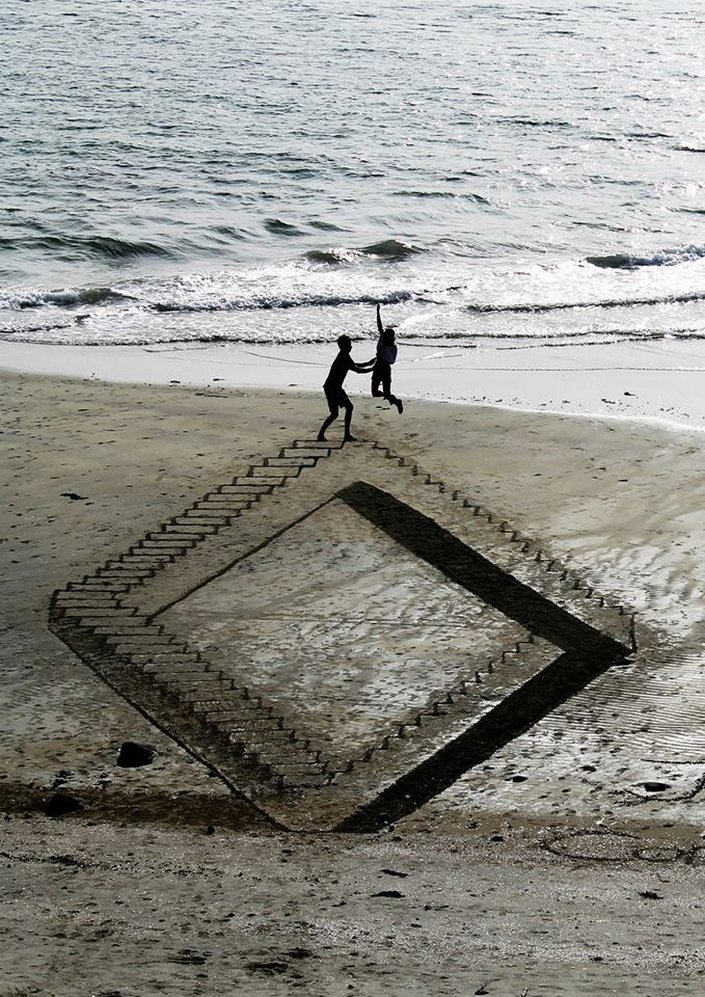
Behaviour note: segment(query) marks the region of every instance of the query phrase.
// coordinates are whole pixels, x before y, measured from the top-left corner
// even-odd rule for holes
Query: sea
[[[697,4],[658,0],[608,2],[509,0],[197,0],[4,0],[0,10],[0,341],[72,345],[196,343],[301,344],[375,336],[373,304],[381,302],[383,319],[396,325],[399,339],[444,348],[562,346],[705,337],[705,11]]]

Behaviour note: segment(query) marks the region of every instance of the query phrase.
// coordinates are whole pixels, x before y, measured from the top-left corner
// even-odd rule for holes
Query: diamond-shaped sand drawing
[[[378,443],[339,447],[300,440],[211,492],[87,577],[54,594],[49,625],[99,675],[145,715],[281,825],[294,829],[370,830],[410,813],[635,650],[634,617],[477,503]]]

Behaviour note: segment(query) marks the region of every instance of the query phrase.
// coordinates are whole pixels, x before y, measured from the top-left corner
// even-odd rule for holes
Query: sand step
[[[342,441],[337,443],[329,441],[320,441],[316,439],[311,440],[296,440],[292,442],[292,447],[297,449],[306,448],[313,450],[326,450],[331,451],[335,449],[342,449],[343,445]]]
[[[136,652],[147,653],[157,653],[171,650],[175,652],[184,652],[188,649],[185,644],[173,644],[166,638],[162,640],[156,638],[152,639],[143,637],[132,638],[120,635],[113,638],[109,636],[104,638],[104,642],[113,647],[116,653],[122,655],[131,655]]]
[[[154,570],[150,568],[138,568],[124,565],[121,567],[112,567],[100,568],[96,573],[100,579],[111,580],[133,584],[140,584],[145,578],[154,576]]]
[[[134,549],[132,548],[120,557],[120,562],[126,565],[131,565],[135,567],[157,567],[174,559],[175,555],[162,551],[163,552],[141,549]]]
[[[117,608],[121,608],[116,597],[119,593],[115,593],[112,598],[96,598],[88,594],[77,594],[72,598],[72,593],[68,593],[64,596],[58,596],[54,601],[54,609],[59,615],[63,615],[66,609],[73,608],[95,609],[96,610],[102,609],[108,613]]]
[[[102,592],[112,592],[117,597],[124,595],[129,589],[131,585],[130,581],[123,576],[119,578],[98,578],[94,576],[86,577],[80,582],[72,583],[71,591]]]
[[[179,696],[183,690],[191,688],[196,689],[202,685],[207,687],[209,683],[220,681],[218,672],[210,673],[193,667],[195,663],[189,663],[178,669],[150,671],[150,675],[156,683],[162,686],[169,694]]]
[[[222,689],[218,696],[209,697],[201,695],[200,697],[189,699],[190,709],[196,713],[208,713],[231,714],[237,719],[239,718],[248,723],[248,717],[252,716],[270,720],[273,712],[272,707],[260,705],[256,700],[247,700],[236,687],[231,691]]]
[[[230,487],[248,491],[253,494],[266,493],[271,493],[275,485],[262,478],[242,475],[234,478],[230,485],[223,487]]]
[[[250,477],[250,478],[241,477],[236,479],[229,485],[224,487],[236,489],[250,496],[255,500],[266,494],[271,494],[275,485],[263,479]]]
[[[156,683],[173,692],[175,687],[182,683],[197,683],[204,674],[203,667],[203,662],[190,660],[181,660],[178,655],[174,655],[172,661],[155,661],[153,657],[142,665],[138,666],[143,673],[148,676]]]
[[[314,449],[314,448],[307,450],[303,448],[285,447],[280,450],[280,459],[303,459],[310,460],[312,463],[305,466],[315,466],[319,460],[328,456],[327,448]]]
[[[217,514],[231,518],[235,518],[241,515],[247,508],[250,503],[244,502],[232,501],[225,497],[221,499],[205,499],[198,502],[194,508],[194,514],[206,513],[206,515]]]
[[[186,521],[191,521],[197,523],[200,527],[202,524],[211,525],[214,523],[220,522],[224,523],[228,520],[237,516],[239,512],[231,514],[224,510],[214,507],[209,509],[194,507],[184,512],[183,517]]]
[[[284,484],[288,477],[293,476],[287,474],[275,473],[278,469],[259,466],[254,466],[249,469],[246,478],[263,482],[275,486],[279,486]],[[236,483],[241,483],[245,478],[238,478]]]
[[[203,539],[203,535],[200,531],[196,530],[193,524],[177,524],[173,522],[169,522],[163,525],[161,531],[148,533],[145,539],[160,542],[167,539],[171,542],[188,544],[189,550]]]
[[[200,666],[199,671],[204,668],[204,663],[197,652],[189,651],[177,652],[161,650],[156,652],[150,652],[136,651],[129,656],[133,664],[140,669],[156,672],[160,675],[179,674],[181,669],[196,665]]]
[[[234,680],[223,677],[219,677],[217,673],[204,672],[202,677],[197,680],[192,679],[186,683],[181,676],[172,678],[168,683],[173,690],[178,693],[180,699],[185,703],[193,704],[208,701],[211,697],[215,701],[221,702],[223,697],[235,690]],[[246,699],[241,702],[247,703]]]
[[[204,497],[194,504],[194,508],[205,505],[220,504],[226,504],[239,509],[245,509],[249,507],[254,500],[250,493],[231,493],[214,491],[207,493]]]
[[[330,776],[326,773],[313,774],[302,776],[295,772],[290,773],[285,771],[281,773],[275,772],[273,777],[278,777],[279,786],[283,789],[295,789],[303,786],[320,787],[328,784],[330,780]]]
[[[137,613],[136,609],[117,607],[108,611],[105,607],[101,606],[94,608],[78,605],[80,606],[68,606],[63,609],[63,616],[74,619],[85,619],[89,622],[94,621],[112,620],[117,621],[124,618],[136,617]]]
[[[321,761],[314,752],[297,751],[290,738],[276,738],[269,737],[252,740],[249,744],[250,750],[256,751],[261,759],[282,770],[287,766],[298,766],[302,771],[321,772],[326,769],[326,763]]]
[[[87,621],[81,620],[81,625],[88,629],[97,636],[108,637],[130,637],[139,633],[139,627],[128,627],[121,623],[107,624],[101,623],[94,626],[94,621]]]
[[[259,497],[258,493],[254,490],[254,483],[252,481],[243,485],[232,483],[224,484],[217,487],[207,494],[212,495],[230,495],[238,497],[248,501],[256,501]]]
[[[201,540],[208,534],[216,533],[216,526],[211,519],[203,517],[199,519],[185,515],[173,518],[172,525],[176,527],[182,526],[190,531],[197,531],[198,540]]]
[[[264,467],[286,468],[288,467],[301,469],[305,467],[313,467],[316,463],[316,457],[301,456],[296,456],[287,457],[267,457],[264,461]]]
[[[130,574],[130,573],[143,570],[144,565],[139,564],[137,560],[134,561],[128,557],[121,560],[111,560],[106,562],[96,573],[101,578],[105,572],[113,572]]]
[[[67,588],[56,593],[56,601],[68,604],[77,604],[88,601],[91,601],[97,604],[114,604],[117,597],[115,593],[109,590],[94,589],[88,590],[77,588]]]
[[[172,535],[164,534],[158,534],[159,539],[150,539],[146,538],[141,540],[130,549],[134,551],[143,550],[147,552],[164,553],[170,553],[176,555],[180,555],[188,550],[193,546],[193,542],[187,539],[178,539]]]

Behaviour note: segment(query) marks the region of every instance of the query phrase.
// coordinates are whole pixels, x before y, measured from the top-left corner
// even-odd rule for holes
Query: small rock
[[[121,746],[117,760],[117,765],[121,767],[140,767],[152,763],[157,753],[155,748],[149,745],[141,744],[136,742],[126,741]]]
[[[651,793],[663,792],[669,789],[670,785],[665,783],[652,781],[642,783],[644,790]]]
[[[71,500],[85,500],[88,498],[85,496],[83,496],[75,492],[65,492],[60,494],[62,495],[60,496],[69,498]]]
[[[394,870],[386,868],[381,870],[382,873],[390,876],[402,878],[406,878],[408,875],[407,873]]]
[[[206,828],[204,833],[208,836],[215,834],[215,827],[212,825],[208,825]]]
[[[638,895],[645,899],[656,900],[664,899],[662,898],[664,897],[655,891],[649,890],[643,890]]]
[[[371,897],[382,897],[398,899],[404,896],[400,891],[396,890],[383,890],[378,892],[371,895]]]
[[[48,817],[57,817],[81,811],[85,809],[85,803],[78,798],[68,793],[59,791],[54,794],[46,805],[45,812]]]
[[[490,841],[493,842],[502,842],[505,840],[504,835],[500,834],[495,834],[490,837]]]

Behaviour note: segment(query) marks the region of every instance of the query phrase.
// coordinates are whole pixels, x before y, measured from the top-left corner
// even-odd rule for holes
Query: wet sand
[[[295,835],[275,830],[193,758],[110,690],[46,629],[51,592],[110,557],[256,458],[316,430],[322,414],[319,397],[287,392],[133,385],[1,374],[5,412],[2,457],[0,661],[3,675],[0,804],[3,810],[0,918],[7,941],[0,956],[0,976],[7,992],[53,994],[278,994],[300,985],[312,994],[363,993],[507,994],[700,993],[705,964],[700,950],[705,818],[702,647],[705,517],[702,511],[703,435],[644,423],[523,413],[489,408],[412,402],[402,418],[367,400],[356,405],[357,433],[406,453],[593,578],[637,615],[640,649],[628,666],[607,675],[395,827],[374,835]],[[114,765],[119,744],[127,739],[152,743],[160,752],[152,766],[125,770]],[[85,800],[85,811],[52,821],[42,807],[59,785]]]

